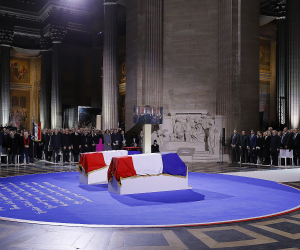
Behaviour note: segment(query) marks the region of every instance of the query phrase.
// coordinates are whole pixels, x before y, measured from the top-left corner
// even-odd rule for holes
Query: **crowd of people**
[[[63,156],[63,162],[70,162],[70,154],[72,154],[74,162],[78,162],[80,153],[92,152],[96,152],[96,145],[102,142],[104,151],[109,150],[120,150],[124,147],[129,146],[139,147],[142,148],[143,135],[142,130],[139,135],[133,133],[131,137],[127,139],[122,129],[112,129],[103,131],[101,130],[85,128],[57,129],[46,129],[42,130],[41,140],[38,141],[34,139],[33,131],[9,129],[3,128],[0,134],[0,156],[3,148],[4,151],[5,149],[8,156],[8,164],[14,164],[17,155],[20,155],[20,163],[23,163],[24,159],[26,164],[33,162],[34,158],[40,159],[44,158],[47,162],[52,160],[55,164],[59,161],[59,157]]]
[[[232,149],[232,163],[235,163],[241,161],[241,163],[250,163],[257,164],[259,159],[261,164],[266,165],[270,165],[272,160],[272,165],[278,166],[278,160],[280,149],[290,150],[289,151],[293,150],[293,162],[297,167],[300,163],[300,136],[298,128],[292,129],[289,130],[286,126],[282,131],[276,131],[270,126],[266,132],[251,130],[251,134],[249,137],[244,130],[240,136],[235,129],[234,132],[231,136],[230,144]]]

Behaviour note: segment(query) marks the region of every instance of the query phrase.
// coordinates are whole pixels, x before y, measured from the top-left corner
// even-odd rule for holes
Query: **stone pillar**
[[[277,25],[277,29],[276,52],[276,74],[277,96],[277,118],[278,124],[282,125],[286,123],[286,84],[285,80],[286,74],[286,62],[285,64],[286,56],[286,20],[285,18],[281,18],[276,20]]]
[[[41,125],[42,129],[49,128],[51,127],[50,119],[51,115],[51,111],[50,113],[51,107],[51,89],[52,61],[52,53],[47,47],[47,39],[45,38],[44,37],[41,46],[41,74],[40,95],[40,117]]]
[[[162,96],[163,90],[162,81],[163,59],[163,0],[145,0],[145,9],[146,13],[145,20],[145,66],[145,71],[144,75],[145,77],[143,87],[143,105],[160,106],[162,105]]]
[[[146,0],[144,1],[132,0],[127,2],[126,11],[127,11],[126,18],[126,33],[127,31],[126,42],[126,97],[125,101],[126,113],[125,119],[126,125],[126,131],[130,130],[134,125],[132,112],[134,105],[145,105],[162,106],[163,90],[162,76],[163,66],[163,0]]]
[[[13,41],[14,34],[13,29],[0,29],[0,37],[1,59],[1,103],[0,101],[1,107],[1,113],[2,115],[0,117],[1,121],[0,121],[5,127],[5,124],[9,124],[10,106],[10,48]]]
[[[241,130],[246,130],[249,134],[251,129],[259,129],[259,43],[259,0],[251,0],[247,1],[237,0],[223,0],[219,2],[219,76],[217,94],[217,115],[226,116],[226,137],[228,140],[235,127],[241,134]]]
[[[3,126],[5,126],[5,124],[9,124],[10,106],[10,46],[6,45],[1,45],[1,96],[1,102],[2,122]]]
[[[114,1],[106,0],[104,3],[104,40],[103,63],[103,81],[102,94],[103,98],[102,103],[102,113],[103,117],[102,128],[105,129],[116,128],[118,125],[118,61],[117,38],[117,3]]]
[[[286,74],[287,96],[287,105],[288,119],[287,123],[289,127],[295,128],[299,128],[299,123],[300,115],[299,111],[300,105],[300,98],[299,100],[300,92],[300,35],[300,29],[299,31],[300,23],[300,1],[296,0],[289,0],[286,5],[287,13],[286,28],[287,26],[286,35],[286,47],[287,45],[286,52],[287,52],[286,59]]]
[[[61,78],[61,71],[62,67],[61,60],[61,56],[62,50],[61,52],[62,41],[66,33],[66,27],[56,26],[52,25],[51,30],[52,46],[53,44],[52,51],[53,56],[52,61],[52,73],[51,96],[51,128],[62,128],[62,93],[61,89],[62,85]]]

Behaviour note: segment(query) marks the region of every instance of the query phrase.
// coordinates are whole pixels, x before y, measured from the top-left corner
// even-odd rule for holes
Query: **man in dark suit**
[[[299,132],[297,127],[295,130],[294,128],[293,143],[293,154],[294,158],[293,156],[294,164],[296,166],[298,166],[300,162],[300,136],[298,132]]]
[[[250,143],[250,162],[256,164],[257,162],[256,148],[257,144],[257,138],[255,130],[251,130]]]
[[[71,134],[69,133],[69,129],[67,128],[66,127],[65,132],[62,136],[62,142],[63,158],[63,162],[69,162],[69,154],[71,149],[72,141]]]
[[[289,141],[290,137],[289,139],[289,133],[287,128],[286,126],[283,130],[283,132],[281,138],[281,148],[286,149],[290,148],[289,147],[290,139]]]
[[[273,136],[271,138],[270,147],[272,159],[272,163],[274,166],[278,166],[278,157],[280,149],[280,143],[281,145],[280,138],[276,130],[273,130],[272,132]]]
[[[48,161],[49,161],[49,148],[50,138],[50,134],[48,133],[48,129],[45,129],[43,135],[42,133],[42,137],[44,142],[44,148],[45,160]]]
[[[114,129],[114,133],[111,135],[112,147],[113,150],[120,150],[122,147],[122,137],[120,133],[119,133],[117,129]]]
[[[58,163],[59,159],[59,152],[61,148],[61,136],[58,132],[58,129],[55,129],[55,131],[53,135],[51,137],[51,146],[53,149],[53,157],[54,163]]]
[[[234,132],[231,136],[231,140],[230,142],[232,150],[232,163],[235,163],[239,161],[239,152],[240,136],[237,134],[237,130],[235,129],[234,128]]]
[[[250,148],[250,141],[248,136],[247,136],[245,131],[242,131],[242,136],[240,137],[240,141],[241,157],[241,162],[243,163],[247,163],[248,161],[248,151]]]

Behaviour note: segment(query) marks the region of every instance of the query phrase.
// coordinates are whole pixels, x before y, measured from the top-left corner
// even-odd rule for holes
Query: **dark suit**
[[[262,151],[263,153],[263,149],[262,147],[263,139],[265,138],[261,137],[257,137],[256,142],[256,148],[257,146],[256,153],[256,158],[257,156],[259,157],[261,162],[262,162],[263,155]]]
[[[257,147],[257,136],[255,135],[251,135],[250,138],[250,162],[256,164],[257,162],[256,145]]]
[[[91,145],[91,136],[87,135],[82,135],[81,140],[81,149],[82,153],[85,153],[90,151]]]
[[[54,162],[58,162],[59,158],[59,151],[61,147],[61,135],[59,134],[53,134],[51,137],[51,146],[53,149]]]
[[[277,135],[273,135],[271,138],[270,147],[271,151],[272,161],[273,165],[278,166],[278,158],[281,141],[281,138]]]
[[[120,150],[122,147],[122,137],[120,133],[114,133],[111,135],[112,149],[115,150]]]
[[[271,164],[270,163],[270,149],[271,137],[269,136],[268,136],[263,137],[262,145],[263,153],[264,163],[267,165]]]
[[[246,135],[242,135],[240,138],[241,155],[241,162],[243,163],[248,162],[248,148],[250,145],[250,141],[248,136]]]
[[[292,136],[291,138],[293,141],[292,145],[294,158],[293,161],[294,159],[294,165],[298,166],[300,162],[300,134],[293,134],[293,138]]]
[[[80,147],[78,146],[81,146],[81,138],[82,136],[78,133],[73,133],[71,139],[72,137],[72,145],[73,149],[72,150],[74,158],[74,162],[79,162],[79,161],[78,157],[80,152]]]
[[[230,143],[232,148],[232,162],[235,163],[233,162],[238,162],[239,160],[239,152],[240,136],[237,134],[233,134],[232,136],[231,134],[231,139]]]
[[[69,162],[69,158],[70,148],[72,144],[72,141],[71,134],[63,134],[62,137],[62,142],[63,158],[63,162]]]
[[[44,143],[44,148],[45,160],[48,161],[49,159],[49,147],[50,139],[50,135],[45,133],[46,134],[42,134],[42,136]]]

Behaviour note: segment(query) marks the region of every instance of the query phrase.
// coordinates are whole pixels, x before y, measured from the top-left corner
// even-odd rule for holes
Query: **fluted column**
[[[219,4],[219,74],[217,94],[217,115],[226,116],[226,137],[227,140],[235,127],[240,133],[243,130],[259,129],[259,59],[259,0],[251,0],[247,1],[239,0],[221,0]]]
[[[286,69],[287,97],[288,124],[293,128],[299,127],[299,123],[300,115],[299,111],[300,107],[300,69],[300,29],[299,31],[300,23],[300,0],[288,0],[287,3],[287,18],[286,22],[287,32],[287,42]]]
[[[163,91],[162,81],[163,59],[163,5],[163,0],[145,0],[146,21],[145,22],[146,25],[145,30],[145,69],[143,89],[143,105],[162,106],[162,95]]]
[[[103,118],[102,127],[105,129],[116,128],[118,124],[118,73],[117,36],[117,3],[114,1],[110,1],[108,0],[104,2],[104,24],[105,28],[104,35],[103,67],[103,82],[102,93],[103,97],[102,106],[102,112]]]
[[[61,70],[62,66],[61,61],[61,50],[62,40],[66,33],[66,27],[54,26],[51,28],[52,42],[53,45],[52,50],[53,57],[52,60],[52,73],[51,96],[51,128],[62,128],[62,94],[61,87],[62,89],[61,74]]]
[[[282,125],[286,123],[286,84],[285,80],[286,74],[286,62],[285,64],[286,56],[286,19],[284,18],[280,18],[276,20],[277,25],[277,29],[276,52],[276,74],[277,96],[277,118],[279,124]]]
[[[51,81],[52,69],[51,71],[52,65],[51,66],[52,60],[52,52],[49,50],[47,50],[47,40],[45,37],[42,42],[43,42],[42,46],[41,47],[41,74],[40,95],[40,117],[41,125],[42,129],[46,128],[50,128],[51,124],[50,123],[51,119],[50,121],[51,114],[50,110],[51,104],[50,106],[51,100]]]
[[[13,25],[7,29],[0,29],[0,37],[1,59],[1,112],[1,117],[0,117],[2,125],[9,124],[10,106],[10,51],[11,45],[13,41],[14,33],[13,29]],[[3,18],[1,15],[1,21],[4,22]],[[9,17],[7,15],[4,19]]]
[[[9,124],[10,106],[10,46],[6,45],[1,45],[1,96],[1,103],[2,121],[3,127],[5,124]]]

